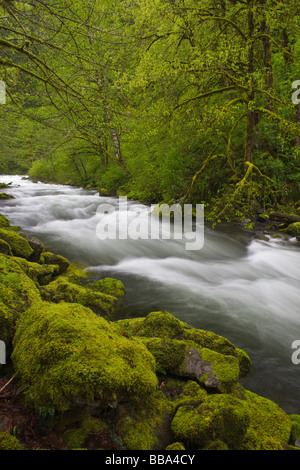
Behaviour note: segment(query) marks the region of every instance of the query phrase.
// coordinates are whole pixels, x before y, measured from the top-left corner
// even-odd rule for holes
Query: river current
[[[300,413],[300,364],[292,362],[293,342],[300,339],[300,246],[294,240],[284,241],[277,239],[263,240],[253,239],[239,228],[227,230],[205,228],[203,249],[187,251],[184,240],[135,240],[129,239],[99,240],[96,229],[99,222],[99,205],[109,204],[115,207],[122,219],[125,210],[134,220],[137,203],[132,201],[125,208],[117,198],[101,197],[95,192],[69,186],[31,182],[19,176],[1,175],[0,182],[11,183],[7,192],[15,198],[0,203],[0,212],[6,216],[12,224],[21,226],[23,231],[42,240],[51,251],[61,254],[71,260],[84,262],[93,280],[109,276],[122,280],[126,289],[124,304],[119,314],[120,318],[143,316],[152,311],[166,310],[193,327],[212,331],[224,336],[249,354],[253,364],[250,374],[240,382],[244,387],[276,402],[288,413]],[[146,216],[149,212],[148,206],[143,206]]]

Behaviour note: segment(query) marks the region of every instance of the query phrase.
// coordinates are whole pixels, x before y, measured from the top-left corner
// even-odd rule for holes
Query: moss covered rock
[[[239,368],[238,377],[243,377],[248,373],[251,367],[251,361],[247,353],[236,347],[227,339],[212,332],[193,328],[167,312],[164,311],[160,312],[152,312],[144,318],[121,320],[118,322],[127,334],[143,338],[160,338],[161,346],[169,344],[171,348],[180,347],[179,343],[170,342],[170,340],[175,341],[184,341],[186,345],[189,345],[190,352],[186,357],[186,363],[185,368],[191,370],[192,365],[195,369],[198,355],[205,363],[215,363],[214,369],[219,371],[218,362],[224,364],[224,373],[222,374],[225,379],[226,371],[230,374],[229,370],[232,366],[233,374],[230,379],[228,375],[228,383],[231,382],[236,375],[236,366],[238,362]],[[152,344],[154,351],[156,345],[157,352],[156,357],[164,355],[158,349],[159,341],[150,342],[146,340],[149,346]],[[230,356],[227,359],[223,356]]]
[[[25,450],[25,448],[23,444],[14,436],[7,432],[0,432],[0,450],[7,450],[11,451],[20,450]]]
[[[198,346],[197,344],[187,340],[175,340],[156,338],[141,338],[141,340],[147,347],[156,360],[156,369],[158,373],[168,374],[195,379],[208,388],[221,392],[229,392],[239,378],[240,372],[238,359],[232,356],[226,355]]]
[[[291,224],[284,230],[291,235],[295,237],[297,237],[297,239],[300,239],[300,222],[296,222]]]
[[[170,428],[171,421],[173,417],[174,406],[159,389],[156,392],[149,396],[138,402],[130,401],[117,409],[116,428],[125,448],[131,450],[145,450],[162,449],[172,442],[173,438]]]
[[[27,240],[15,231],[3,228],[0,228],[0,239],[8,243],[14,256],[21,257],[26,258],[24,259],[29,259],[32,254],[33,254],[33,250]]]
[[[138,340],[127,338],[119,334],[119,328],[96,315],[89,309],[77,304],[61,303],[56,305],[45,302],[40,302],[21,316],[14,339],[13,364],[27,390],[26,395],[29,401],[36,409],[53,407],[60,412],[81,404],[105,407],[127,397],[142,397],[150,395],[157,388],[157,378],[155,374],[155,359]]]
[[[13,261],[19,264],[19,265],[27,276],[31,279],[39,286],[43,286],[49,284],[53,279],[59,275],[59,267],[56,265],[40,265],[39,263],[31,262],[23,258],[16,257],[12,257]]]
[[[14,197],[13,196],[3,192],[1,193],[0,194],[0,201],[1,199],[4,200],[14,199]]]
[[[86,286],[85,287],[94,291],[113,296],[117,298],[123,297],[125,294],[125,288],[123,283],[119,280],[111,278],[105,278],[86,284]]]
[[[0,228],[6,228],[10,227],[10,223],[9,221],[4,215],[0,214]]]
[[[41,264],[56,265],[59,267],[59,274],[61,274],[65,272],[69,267],[70,266],[70,262],[64,257],[60,255],[45,251],[41,254],[40,259]]]
[[[9,244],[5,241],[1,239],[0,240],[0,253],[2,253],[8,255],[12,255],[11,249]]]
[[[295,414],[291,414],[293,415],[290,415],[291,423],[292,426],[291,431],[289,442],[289,444],[295,446],[300,447],[300,415]]]
[[[24,272],[18,263],[12,258],[6,255],[0,254],[0,339],[4,341],[8,345],[12,338],[14,332],[15,324],[19,316],[37,301],[40,301],[40,297],[39,292],[35,284]]]
[[[201,449],[213,449],[216,442],[222,442],[229,450],[283,450],[289,441],[291,430],[291,421],[287,414],[271,401],[245,390],[241,398],[230,394],[219,394],[209,395],[199,404],[186,403],[178,407],[172,423],[172,429],[176,438],[186,446]]]
[[[111,319],[115,311],[117,304],[117,299],[114,297],[71,283],[63,277],[58,277],[57,279],[41,289],[41,297],[45,300],[57,303],[62,301],[78,303],[89,308],[98,315]]]

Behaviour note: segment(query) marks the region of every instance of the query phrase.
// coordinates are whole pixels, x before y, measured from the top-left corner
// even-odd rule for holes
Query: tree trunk
[[[247,99],[248,101],[248,109],[246,129],[245,150],[245,161],[251,163],[252,159],[254,132],[254,130],[256,117],[255,116],[256,114],[251,108],[255,98],[255,94],[253,90],[254,58],[253,33],[254,35],[254,25],[253,0],[248,0],[248,72],[249,90]]]

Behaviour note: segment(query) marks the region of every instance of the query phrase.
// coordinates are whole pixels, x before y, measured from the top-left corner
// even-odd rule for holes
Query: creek
[[[249,354],[253,364],[251,372],[240,382],[244,387],[276,402],[288,413],[300,413],[300,365],[292,363],[292,343],[300,338],[300,245],[293,240],[284,242],[280,239],[258,240],[238,227],[211,229],[205,226],[204,245],[202,249],[193,251],[186,250],[184,240],[133,240],[129,239],[99,240],[96,229],[99,222],[98,206],[102,204],[112,204],[120,213],[121,221],[124,209],[117,198],[101,197],[94,191],[56,184],[34,183],[19,176],[1,175],[0,182],[11,183],[7,192],[15,197],[11,200],[1,201],[0,212],[6,216],[13,225],[21,226],[23,231],[40,239],[50,251],[58,253],[73,261],[79,261],[85,263],[93,280],[105,277],[112,277],[122,280],[126,289],[126,295],[118,319],[144,316],[151,311],[166,310],[193,327],[211,331],[224,336]],[[128,205],[131,218],[135,217],[136,202],[130,201]],[[146,215],[150,207],[143,206]]]

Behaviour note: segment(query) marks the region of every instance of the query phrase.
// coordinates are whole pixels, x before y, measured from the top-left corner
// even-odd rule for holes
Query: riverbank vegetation
[[[270,210],[299,214],[300,186],[299,126],[300,108],[296,83],[300,78],[299,2],[287,0],[280,2],[265,0],[230,1],[160,0],[71,1],[25,2],[2,0],[0,4],[0,79],[6,83],[6,105],[0,106],[0,121],[2,130],[0,172],[5,173],[28,173],[33,180],[74,184],[97,189],[103,194],[124,194],[144,202],[174,202],[205,203],[206,217],[212,220],[245,219]]]

